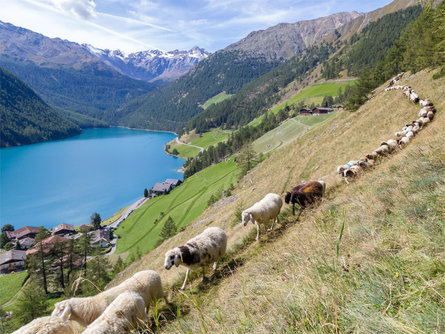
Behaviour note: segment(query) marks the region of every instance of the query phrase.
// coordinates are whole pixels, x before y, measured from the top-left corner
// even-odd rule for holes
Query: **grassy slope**
[[[388,139],[406,123],[416,118],[419,107],[409,102],[400,91],[385,92],[381,90],[356,113],[340,112],[339,116],[279,149],[242,179],[235,191],[237,201],[222,206],[208,208],[197,220],[207,217],[214,225],[223,227],[228,235],[232,258],[213,278],[211,284],[193,284],[193,293],[178,294],[169,287],[181,281],[184,269],[163,270],[163,255],[167,249],[184,242],[201,231],[204,226],[194,224],[129,267],[115,280],[115,284],[137,271],[150,268],[158,271],[171,298],[181,307],[182,321],[172,320],[164,326],[163,333],[180,331],[225,333],[236,332],[276,333],[283,332],[327,333],[350,332],[373,333],[421,333],[444,332],[445,259],[444,248],[445,155],[443,150],[445,123],[445,78],[431,82],[431,73],[423,72],[406,82],[423,97],[430,97],[438,110],[435,120],[417,135],[407,148],[392,155],[375,168],[347,186],[335,174],[336,166],[369,152]],[[328,184],[327,198],[319,207],[303,214],[298,224],[288,214],[288,208],[281,217],[288,226],[285,233],[262,234],[261,241],[236,251],[251,228],[232,228],[236,206],[248,207],[268,192],[282,193],[303,179],[316,179],[322,176]],[[339,242],[342,223],[345,229]]]
[[[308,104],[318,101],[321,102],[322,97],[327,96],[337,96],[340,86],[343,90],[347,85],[352,83],[355,81],[351,81],[347,82],[329,83],[311,85],[300,92],[294,95],[285,101],[273,107],[270,111],[275,114],[280,110],[295,103],[300,101],[304,101]],[[263,116],[261,116],[249,123],[249,125],[258,125],[261,121]]]
[[[294,140],[308,131],[313,130],[316,126],[320,125],[329,120],[337,115],[337,112],[333,112],[325,115],[309,116],[298,116],[284,122],[278,127],[270,131],[253,142],[253,147],[256,152],[260,152],[267,153],[290,141]]]
[[[201,137],[196,134],[193,134],[189,136],[185,136],[181,137],[182,141],[190,144],[202,147],[205,149],[220,142],[227,140],[231,131],[227,130],[221,130],[219,127],[208,132],[203,133]],[[185,145],[177,144],[175,139],[169,142],[170,147],[169,152],[176,148],[179,153],[179,157],[186,159],[190,157],[194,157],[199,154],[200,150],[197,148]]]
[[[211,129],[211,131],[203,133],[201,137],[196,138],[190,141],[190,144],[196,145],[205,148],[205,149],[212,145],[214,145],[220,142],[227,140],[231,131],[227,130],[222,130],[219,128],[215,128],[217,129]]]
[[[210,105],[219,103],[232,96],[234,95],[232,94],[226,94],[226,92],[223,92],[219,94],[206,101],[203,106],[204,109],[208,108]]]
[[[172,217],[175,223],[178,228],[187,225],[202,213],[207,206],[207,203],[212,194],[216,194],[224,189],[227,189],[232,183],[236,183],[238,172],[238,167],[234,161],[227,161],[213,166],[202,171],[194,175],[186,180],[183,185],[175,189],[168,195],[160,196],[148,201],[140,208],[134,211],[131,216],[121,224],[115,233],[121,236],[117,244],[117,253],[129,252],[136,252],[138,246],[143,254],[153,249],[159,238],[159,234],[168,216]],[[161,216],[162,211],[165,215]],[[158,222],[154,223],[157,218]]]
[[[26,271],[22,271],[17,273],[5,275],[0,276],[0,306],[7,302],[19,291],[26,276],[27,275]]]

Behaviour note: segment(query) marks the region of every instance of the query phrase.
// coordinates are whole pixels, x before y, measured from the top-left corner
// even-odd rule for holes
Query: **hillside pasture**
[[[5,275],[0,275],[0,305],[2,305],[10,300],[20,289],[27,275],[27,271],[23,271],[19,272]]]
[[[212,145],[214,145],[220,142],[226,141],[228,139],[229,135],[232,132],[229,130],[223,130],[219,128],[214,128],[216,129],[212,129],[208,132],[206,132],[202,134],[198,137],[190,141],[190,144],[202,147],[205,149]]]
[[[237,197],[236,201],[217,207],[209,207],[197,221],[207,218],[210,225],[223,227],[228,235],[228,256],[207,285],[192,277],[185,293],[175,293],[175,288],[183,279],[184,267],[167,271],[163,269],[163,254],[171,245],[179,245],[202,231],[204,226],[191,224],[183,231],[129,267],[115,280],[114,285],[137,271],[148,267],[162,272],[165,289],[171,291],[173,300],[182,308],[175,319],[163,323],[162,332],[175,333],[180,329],[189,332],[237,333],[445,333],[444,295],[445,291],[444,241],[445,157],[443,149],[445,121],[445,78],[431,81],[432,72],[424,71],[402,83],[411,86],[422,97],[429,97],[435,104],[437,111],[434,121],[416,135],[406,148],[393,153],[347,186],[336,174],[336,167],[372,151],[383,141],[390,139],[405,124],[416,118],[420,107],[407,100],[400,91],[384,92],[382,87],[355,113],[343,111],[332,119],[279,148],[243,178],[233,192]],[[289,206],[285,205],[275,234],[262,232],[259,242],[253,242],[249,234],[255,227],[234,227],[237,209],[248,207],[270,192],[281,194],[302,180],[317,179],[321,177],[327,182],[327,193],[323,203],[303,213],[298,222],[291,216]]]
[[[207,204],[211,196],[216,195],[237,182],[239,170],[237,165],[232,159],[212,166],[201,171],[185,180],[184,184],[176,188],[167,195],[163,195],[149,200],[143,205],[132,213],[119,227],[114,233],[120,237],[117,243],[116,253],[119,254],[127,252],[135,253],[137,248],[144,254],[153,249],[159,241],[159,234],[164,224],[168,217],[172,218],[178,230],[182,227],[187,225],[197,217],[207,208]]]
[[[212,105],[212,104],[216,104],[221,102],[227,99],[234,95],[232,94],[227,94],[226,92],[222,92],[217,95],[213,97],[206,101],[203,105],[203,109],[205,109]]]

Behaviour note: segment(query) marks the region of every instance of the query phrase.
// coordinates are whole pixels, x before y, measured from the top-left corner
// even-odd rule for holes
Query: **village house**
[[[299,110],[299,114],[303,116],[313,115],[312,114],[312,110],[307,108],[302,108]]]
[[[18,241],[21,248],[24,249],[28,249],[32,247],[35,243],[35,239],[27,237]]]
[[[182,185],[182,181],[178,179],[166,179],[164,183],[168,183],[172,185],[172,188],[174,188],[180,185],[181,183]]]
[[[312,109],[312,114],[327,114],[333,111],[333,109],[328,107],[316,107]]]
[[[153,194],[156,196],[162,195],[166,193],[169,193],[173,188],[172,184],[170,183],[162,182],[158,182],[153,186],[152,190],[152,194]]]
[[[48,254],[57,242],[58,243],[64,243],[68,242],[68,239],[62,236],[56,235],[52,235],[54,236],[49,237],[34,245],[34,247],[26,251],[26,255],[28,256],[36,254],[40,249],[41,244],[43,247],[43,253]]]
[[[14,243],[18,240],[20,240],[26,238],[30,238],[34,239],[38,232],[39,228],[40,227],[28,226],[24,226],[24,227],[17,229],[19,230],[11,231],[6,231],[6,236]]]
[[[105,248],[109,246],[110,244],[110,230],[105,228],[103,229],[99,229],[91,232],[88,234],[92,237],[90,242],[92,247],[95,248],[99,247],[101,248]]]
[[[344,106],[342,105],[335,105],[331,107],[336,111],[340,111],[344,109]]]
[[[55,235],[64,236],[66,237],[71,235],[75,233],[75,231],[74,226],[70,224],[66,224],[62,223],[51,229],[52,234]]]
[[[0,273],[10,273],[14,271],[19,271],[24,269],[24,265],[26,257],[26,253],[25,251],[17,250],[11,250],[4,253],[0,254]]]

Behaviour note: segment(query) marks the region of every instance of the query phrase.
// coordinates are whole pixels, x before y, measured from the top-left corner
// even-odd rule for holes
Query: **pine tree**
[[[48,304],[46,295],[33,283],[23,289],[21,294],[16,303],[17,311],[15,313],[20,321],[21,324],[25,324],[31,321],[36,318],[41,316],[45,314],[48,308]]]
[[[164,225],[160,233],[160,237],[164,240],[169,238],[173,236],[177,233],[177,228],[175,224],[174,223],[173,219],[169,216],[164,224]]]
[[[148,191],[146,187],[144,190],[144,197],[147,198],[148,196]]]

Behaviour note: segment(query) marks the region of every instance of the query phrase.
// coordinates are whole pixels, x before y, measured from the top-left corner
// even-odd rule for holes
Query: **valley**
[[[111,232],[117,239],[111,253],[89,247],[88,233],[78,232],[79,237],[64,249],[55,244],[42,261],[27,258],[26,271],[0,277],[7,289],[4,302],[15,296],[26,276],[27,282],[18,299],[3,309],[13,312],[11,317],[0,312],[0,326],[8,333],[31,320],[24,306],[33,296],[42,301],[34,318],[50,314],[58,300],[96,295],[100,291],[112,289],[144,269],[158,272],[170,304],[161,301],[148,311],[149,321],[140,322],[139,333],[439,333],[445,331],[444,312],[445,177],[444,152],[445,101],[444,0],[422,5],[410,0],[398,0],[368,13],[344,12],[313,20],[284,23],[248,34],[245,38],[204,57],[170,83],[154,81],[138,70],[140,53],[128,54],[87,47],[111,64],[114,79],[124,75],[123,62],[134,69],[150,90],[122,101],[105,100],[115,106],[86,108],[87,122],[175,131],[154,145],[167,158],[183,165],[183,184],[165,189],[168,180],[152,188],[139,187],[137,198],[150,197]],[[316,179],[327,185],[322,200],[311,203],[297,215],[292,215],[292,206],[284,202],[273,230],[261,225],[260,238],[256,241],[256,228],[242,212],[271,192],[285,199],[292,187]],[[180,289],[193,250],[202,246],[186,242],[214,225],[223,229],[227,237],[227,248],[215,269],[206,268],[206,279],[201,278],[201,270],[192,269],[184,290]],[[131,145],[118,152],[125,138],[112,136],[112,148],[100,150],[118,158],[120,168],[139,180],[150,174],[149,167],[165,170],[155,181],[161,182],[179,168],[155,159],[151,153],[137,153]],[[110,193],[130,193],[116,179],[127,181],[127,176],[111,176],[107,165],[90,181],[76,181],[93,188],[102,178],[115,187]],[[123,204],[106,214],[99,231],[113,223],[126,209]],[[166,266],[165,253],[178,248],[177,265]],[[145,55],[165,57],[168,53],[147,51]],[[350,174],[339,175],[339,166],[346,166]],[[10,235],[5,224],[0,241]],[[91,158],[85,168],[92,169],[97,161]],[[142,163],[131,159],[136,155],[144,156]],[[142,173],[129,171],[137,163]],[[86,329],[71,321],[79,333]],[[49,231],[39,230],[38,240]],[[62,115],[67,112],[48,104]],[[144,140],[143,149],[154,143]],[[121,131],[141,131],[117,128]]]

